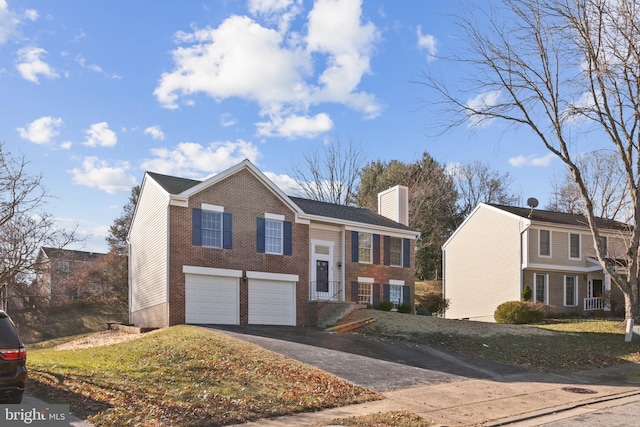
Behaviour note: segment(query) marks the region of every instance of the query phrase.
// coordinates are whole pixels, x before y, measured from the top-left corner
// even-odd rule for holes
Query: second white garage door
[[[185,317],[186,323],[199,324],[239,324],[239,279],[232,277],[209,276],[203,275],[186,274],[185,279]]]
[[[295,282],[280,281],[257,279],[249,279],[248,286],[248,324],[281,325],[296,326],[296,318]]]

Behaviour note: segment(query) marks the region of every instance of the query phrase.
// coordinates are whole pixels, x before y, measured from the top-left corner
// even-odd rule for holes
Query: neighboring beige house
[[[38,253],[36,275],[36,284],[41,293],[50,301],[55,302],[57,298],[62,296],[71,297],[80,297],[84,292],[81,287],[81,284],[72,290],[69,286],[69,280],[79,269],[107,254],[101,253],[45,247],[42,247]],[[69,295],[69,292],[74,292],[76,295]]]
[[[604,272],[595,257],[593,241],[584,216],[534,209],[486,204],[479,204],[443,246],[443,295],[451,302],[444,318],[494,321],[493,315],[497,306],[505,302],[519,300],[525,284],[531,288],[534,301],[550,305],[557,311],[583,314],[598,310],[623,310],[624,302],[621,291],[612,285],[610,276]],[[624,239],[628,232],[628,224],[599,218],[599,225],[606,242],[609,257],[624,265]]]
[[[246,160],[204,181],[200,181],[146,172],[129,234],[129,295],[130,323],[146,327],[164,327],[182,323],[209,324],[259,324],[303,326],[321,324],[337,311],[361,304],[376,306],[382,301],[413,305],[415,272],[414,245],[419,232],[407,226],[407,189],[399,186],[380,195],[381,207],[387,217],[368,210],[288,196],[249,161]]]

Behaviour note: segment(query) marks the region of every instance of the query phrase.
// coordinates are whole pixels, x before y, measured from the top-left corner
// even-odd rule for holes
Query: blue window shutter
[[[358,232],[356,231],[351,231],[352,249],[352,262],[358,262],[359,260],[359,250],[358,245],[359,247]]]
[[[390,301],[390,285],[388,284],[384,284],[383,287],[383,299],[382,301],[386,302]]]
[[[390,236],[383,236],[383,249],[384,253],[383,258],[384,265],[390,265]]]
[[[351,282],[351,301],[356,303],[358,302],[359,286],[358,282]]]
[[[261,253],[265,253],[265,218],[258,217],[257,220],[257,252]]]
[[[403,286],[403,304],[410,304],[411,299],[410,290],[410,286]]]
[[[232,216],[231,212],[223,212],[223,249],[232,249]]]
[[[202,230],[201,232],[202,216],[201,209],[197,208],[192,208],[192,244],[198,246],[202,246]]]
[[[379,306],[380,300],[380,285],[375,283],[372,285],[373,289],[373,306],[376,310]]]
[[[287,221],[283,222],[283,255],[292,255],[292,223]]]
[[[410,239],[403,239],[403,267],[407,268],[410,267]]]
[[[373,234],[373,245],[372,243],[373,249],[373,264],[380,264],[380,235],[378,234]]]

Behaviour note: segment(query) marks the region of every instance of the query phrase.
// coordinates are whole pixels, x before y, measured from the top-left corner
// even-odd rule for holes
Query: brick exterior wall
[[[352,261],[352,242],[351,233],[354,231],[345,233],[345,287],[346,293],[345,300],[354,302],[351,295],[351,282],[358,282],[358,277],[368,277],[374,279],[374,283],[382,285],[388,284],[391,279],[399,280],[403,280],[406,286],[410,286],[410,303],[413,308],[415,295],[415,247],[413,239],[410,245],[410,267],[406,268],[384,265],[384,240],[380,234],[380,245],[379,264],[370,264],[355,262]],[[382,296],[382,288],[380,291]]]
[[[309,252],[308,225],[295,223],[294,213],[248,170],[241,170],[235,174],[192,196],[189,200],[189,208],[170,206],[170,223],[169,296],[170,300],[169,321],[170,325],[185,323],[185,275],[182,269],[184,265],[241,270],[289,274],[295,274],[300,277],[296,289],[297,325],[302,326],[307,324]],[[232,212],[232,249],[220,249],[192,245],[192,209],[201,207],[202,203],[224,206],[225,212]],[[292,256],[257,253],[256,221],[258,217],[264,217],[265,212],[284,215],[286,221],[292,222]],[[248,324],[248,282],[240,278],[240,324]]]

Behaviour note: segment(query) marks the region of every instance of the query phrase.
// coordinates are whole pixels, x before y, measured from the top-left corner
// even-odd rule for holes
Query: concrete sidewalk
[[[551,414],[557,414],[593,403],[618,399],[640,399],[640,378],[632,373],[640,369],[639,365],[628,364],[623,366],[569,374],[525,373],[505,375],[491,379],[471,379],[449,383],[429,385],[387,392],[384,400],[309,413],[243,424],[247,426],[325,426],[337,418],[349,417],[381,412],[404,410],[414,413],[441,426],[494,426],[524,423],[535,426],[535,418]]]

